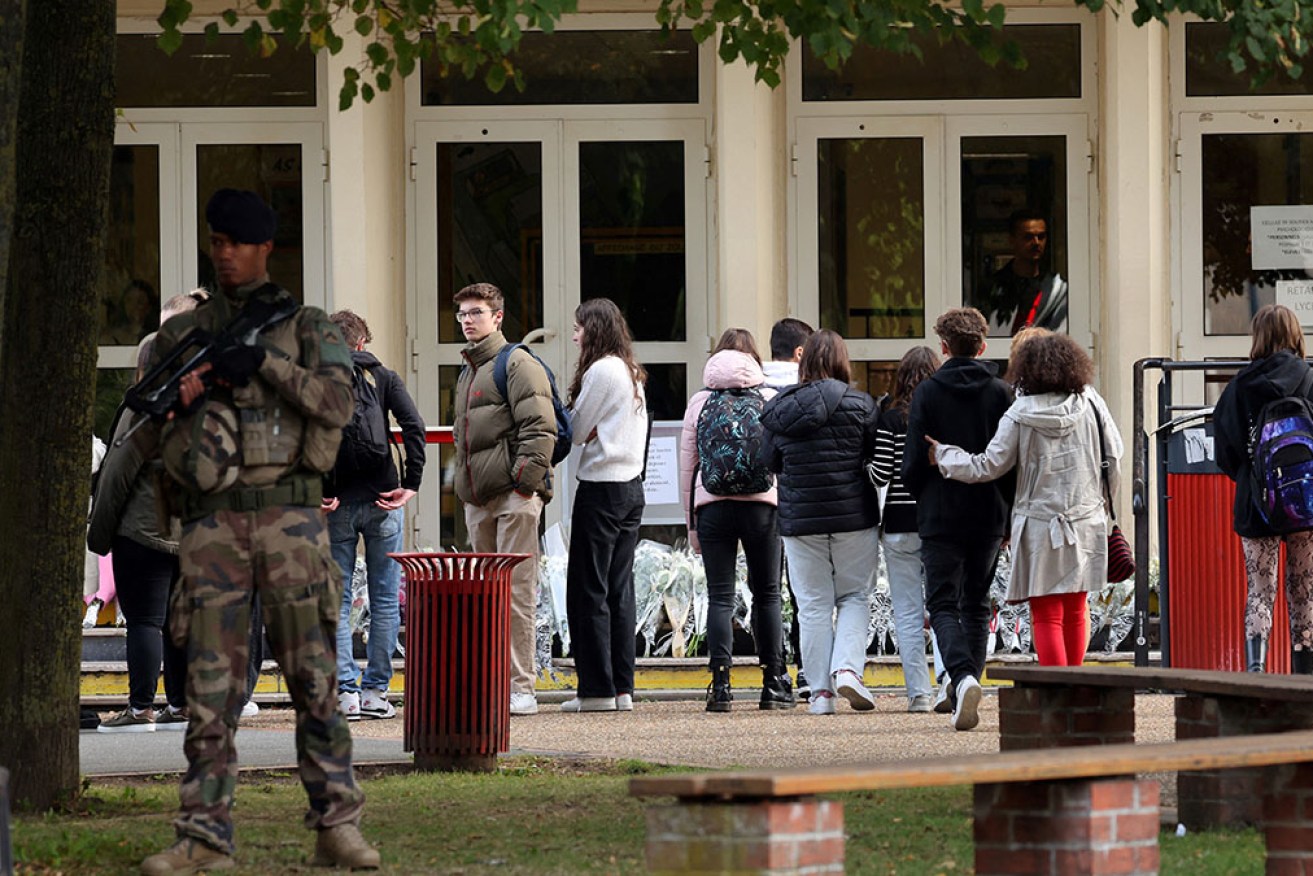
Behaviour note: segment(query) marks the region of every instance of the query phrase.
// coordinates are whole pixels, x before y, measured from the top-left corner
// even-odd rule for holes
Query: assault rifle
[[[170,353],[126,392],[124,404],[132,411],[145,414],[152,420],[161,421],[167,419],[170,413],[184,414],[195,408],[206,393],[194,400],[190,408],[183,407],[180,396],[180,385],[183,377],[213,360],[217,354],[234,346],[254,344],[262,331],[294,314],[300,305],[285,296],[273,301],[258,295],[267,288],[277,288],[269,284],[255,292],[233,319],[216,334],[196,327],[182,337]],[[214,379],[212,368],[199,375],[207,392],[212,385]]]

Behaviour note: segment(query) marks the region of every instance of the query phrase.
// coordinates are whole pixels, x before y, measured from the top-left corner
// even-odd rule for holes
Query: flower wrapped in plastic
[[[883,552],[881,552],[873,579],[868,602],[870,614],[868,622],[867,652],[869,653],[872,642],[876,643],[876,654],[897,653],[897,636],[894,622],[891,593]],[[892,649],[887,647],[888,643],[892,643]]]
[[[1102,649],[1109,654],[1129,635],[1133,624],[1135,587],[1133,579],[1115,584],[1109,584],[1099,591],[1092,591],[1088,594],[1089,618],[1089,629],[1091,640],[1103,629],[1107,628],[1107,637]]]
[[[563,655],[570,652],[570,635],[566,612],[566,578],[568,551],[559,524],[554,524],[545,533],[542,539],[542,551],[540,556],[538,582],[539,588],[536,618],[536,668],[540,677],[544,672],[552,679],[558,678],[551,661],[553,636],[560,637]]]
[[[1011,577],[1012,563],[1010,550],[1005,546],[1000,552],[990,592],[994,607],[994,613],[990,625],[990,638],[987,652],[992,653],[1000,648],[1008,653],[1028,653],[1031,647],[1032,631],[1028,602],[1009,603],[1006,599]]]

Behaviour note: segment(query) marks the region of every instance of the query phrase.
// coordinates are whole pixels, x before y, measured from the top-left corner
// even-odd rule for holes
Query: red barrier
[[[1170,656],[1172,667],[1237,671],[1245,670],[1245,607],[1247,584],[1240,539],[1231,528],[1235,485],[1222,474],[1168,474],[1167,484],[1170,506],[1168,521]],[[1266,666],[1267,672],[1286,673],[1290,672],[1290,636],[1284,586],[1284,550],[1283,546],[1278,590]]]
[[[532,555],[459,553],[398,553],[389,555],[402,565],[407,575],[404,736],[404,750],[414,752],[417,769],[495,771],[498,752],[509,750],[510,649],[509,628],[511,569]]]

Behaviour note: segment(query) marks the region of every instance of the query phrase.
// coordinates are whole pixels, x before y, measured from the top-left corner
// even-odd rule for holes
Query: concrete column
[[[785,125],[785,99],[783,85],[775,91],[753,80],[753,71],[740,61],[729,65],[716,61],[715,70],[715,114],[713,119],[712,156],[716,201],[713,209],[716,262],[708,332],[714,339],[728,326],[744,327],[752,330],[764,359],[768,357],[769,330],[774,321],[787,314],[785,183],[788,171]]]
[[[1129,15],[1099,15],[1099,125],[1096,142],[1100,180],[1099,198],[1101,299],[1096,321],[1095,360],[1102,378],[1100,387],[1124,436],[1129,437],[1132,420],[1133,363],[1139,358],[1172,354],[1171,257],[1172,250],[1169,184],[1172,167],[1168,90],[1167,30],[1156,23],[1137,29]],[[1130,521],[1130,446],[1128,441],[1118,513],[1121,520]]]
[[[346,113],[337,109],[344,70],[364,56],[364,38],[351,32],[343,51],[327,60],[327,102],[329,106],[326,143],[329,154],[327,237],[330,285],[327,298],[329,311],[350,307],[367,320],[374,338],[370,348],[385,364],[405,377],[410,369],[406,356],[405,243],[405,188],[408,172],[404,128],[404,86],[398,82],[389,93],[379,93],[369,105],[359,98]]]

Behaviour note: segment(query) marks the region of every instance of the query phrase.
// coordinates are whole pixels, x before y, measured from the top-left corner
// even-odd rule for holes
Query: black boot
[[[1292,674],[1301,675],[1313,675],[1313,652],[1306,648],[1302,649],[1292,649],[1291,656],[1291,670]]]
[[[727,712],[731,711],[732,696],[730,675],[731,664],[727,663],[713,663],[711,667],[712,675],[712,680],[707,689],[706,702],[706,712]]]
[[[1245,649],[1247,667],[1246,672],[1265,672],[1265,665],[1267,650],[1267,638],[1262,636],[1247,637]]]
[[[762,710],[786,710],[793,709],[797,703],[788,674],[782,667],[763,667],[763,684],[759,707]]]

